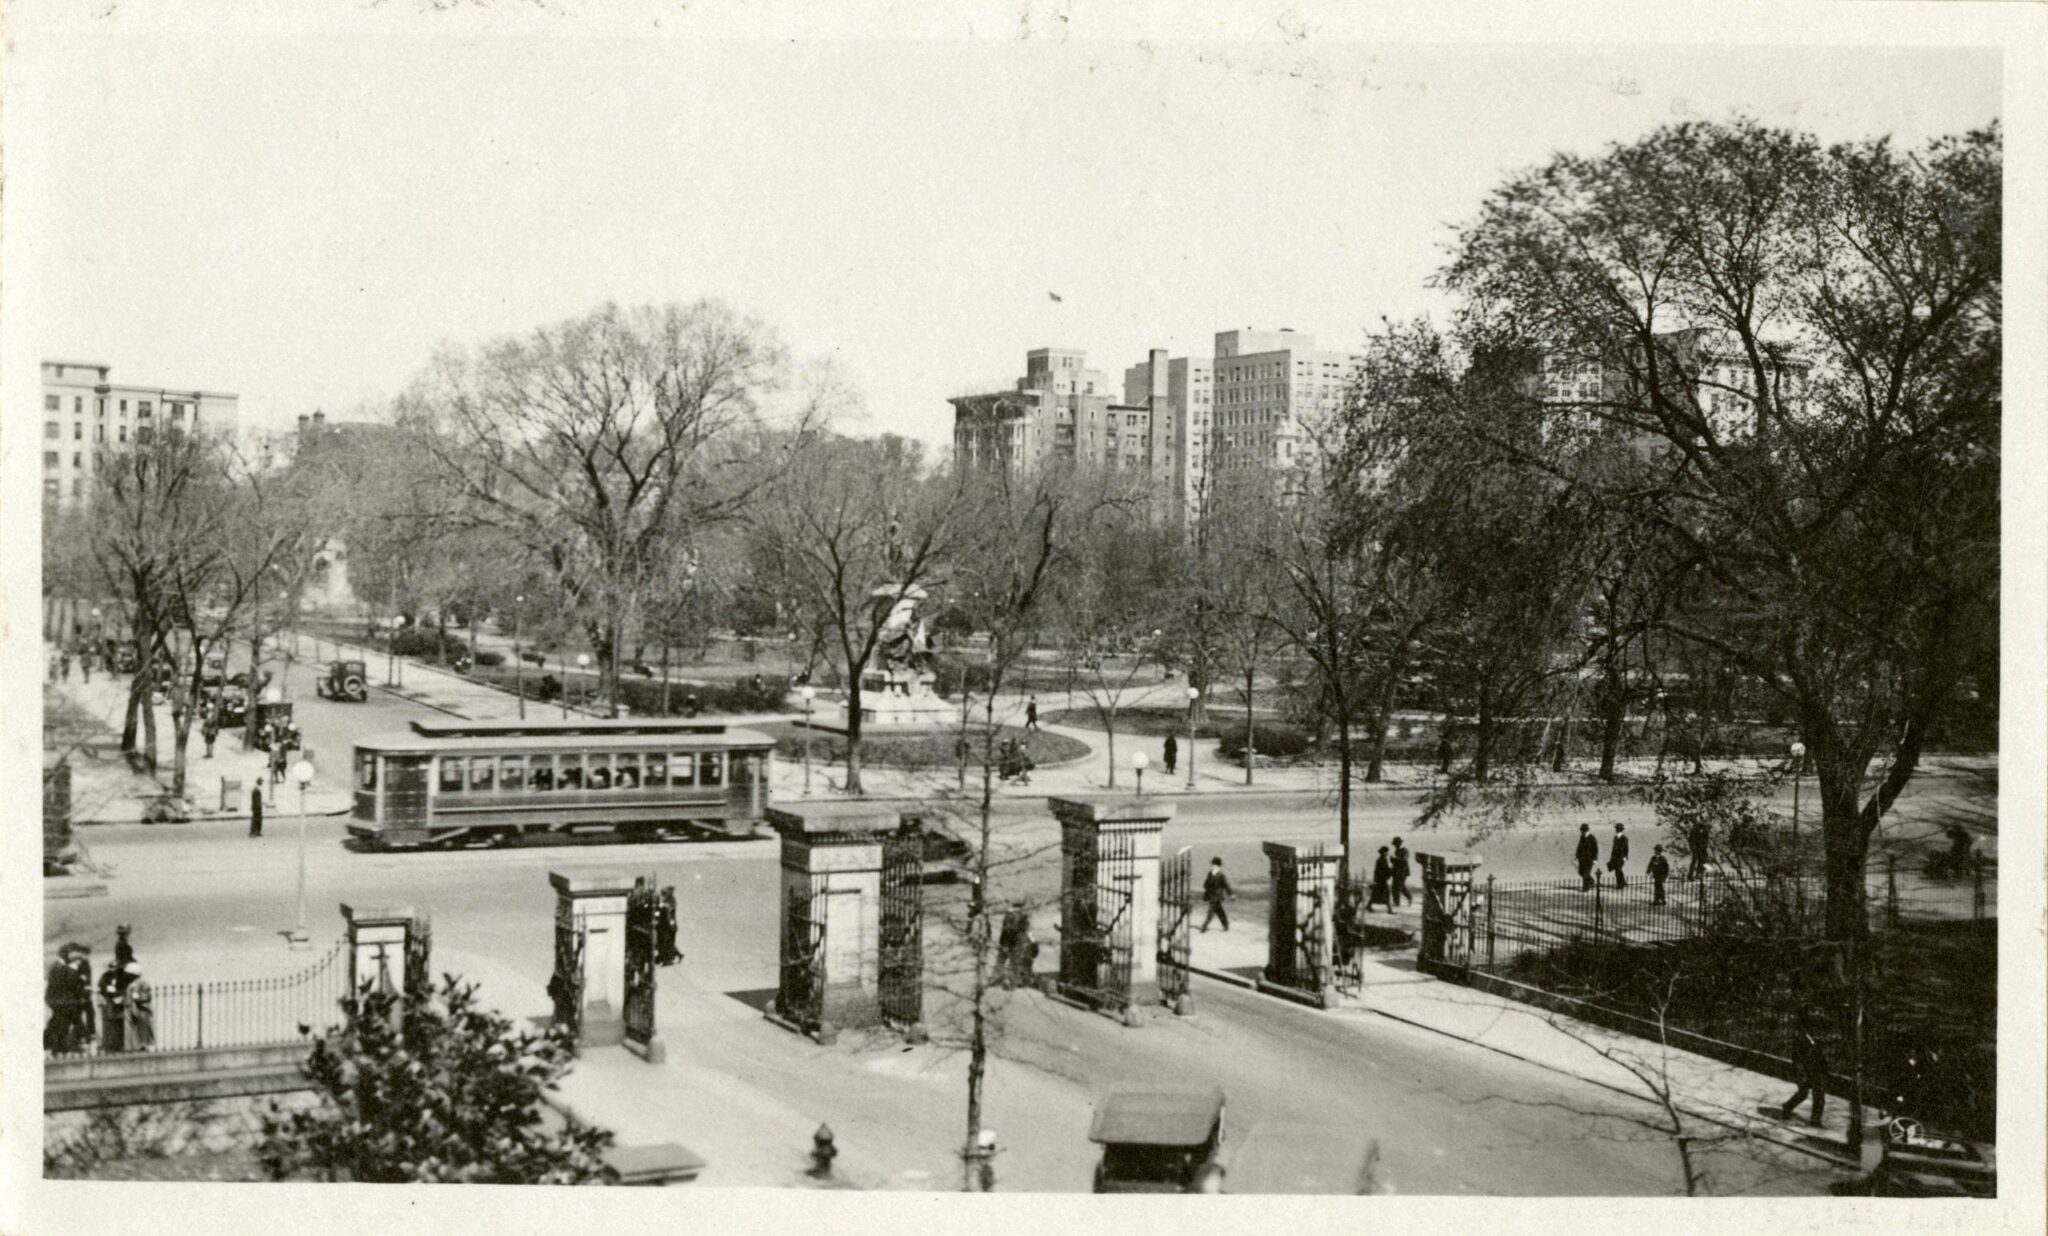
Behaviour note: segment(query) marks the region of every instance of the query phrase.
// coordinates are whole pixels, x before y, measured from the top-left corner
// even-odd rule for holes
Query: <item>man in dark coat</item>
[[[95,1038],[97,1025],[93,1001],[93,985],[90,950],[81,945],[74,945],[68,962],[73,974],[72,987],[76,994],[73,1025],[69,1033],[67,1051],[78,1052],[85,1051]]]
[[[210,707],[206,712],[202,725],[202,736],[205,747],[205,758],[212,759],[220,728],[220,719],[218,710]]]
[[[1687,831],[1687,845],[1690,860],[1686,878],[1691,881],[1704,878],[1709,853],[1711,829],[1705,821],[1697,821]]]
[[[1367,898],[1366,907],[1369,911],[1374,904],[1384,904],[1390,913],[1393,908],[1391,896],[1392,864],[1387,846],[1381,846],[1374,865],[1371,888]]]
[[[249,836],[259,838],[263,835],[263,797],[261,788],[253,788],[250,794],[250,827]]]
[[[1206,905],[1206,916],[1199,929],[1206,934],[1211,922],[1220,919],[1223,931],[1228,932],[1230,925],[1225,902],[1234,895],[1234,891],[1223,869],[1223,862],[1220,856],[1212,858],[1211,867],[1204,880],[1203,894]]]
[[[1799,1103],[1811,1096],[1810,1125],[1821,1126],[1828,1079],[1828,1067],[1817,1020],[1809,1007],[1801,1005],[1794,1047],[1794,1061],[1800,1081],[1794,1095],[1781,1106],[1781,1118],[1790,1121]]]
[[[108,962],[99,980],[97,989],[102,1008],[101,1031],[101,1052],[106,1053],[118,1053],[125,1050],[125,1034],[127,1015],[125,996],[128,979],[123,962],[117,960]]]
[[[1390,910],[1395,903],[1413,904],[1413,897],[1407,883],[1411,872],[1410,855],[1403,840],[1397,837],[1392,842],[1391,860]]]
[[[1626,888],[1625,865],[1629,852],[1629,841],[1625,833],[1623,824],[1615,823],[1615,835],[1611,845],[1607,866],[1613,873],[1616,888]]]
[[[1582,882],[1582,891],[1589,891],[1594,887],[1593,870],[1598,860],[1599,852],[1597,840],[1591,835],[1589,825],[1581,823],[1579,838],[1574,852],[1575,860]]]
[[[90,999],[89,985],[81,986],[71,962],[73,946],[66,945],[49,967],[46,976],[45,1002],[50,1014],[43,1035],[44,1051],[54,1053],[66,1053],[73,1051],[78,1021],[78,1005]]]
[[[1174,735],[1170,734],[1165,737],[1163,748],[1163,759],[1165,774],[1172,775],[1175,771],[1178,749],[1177,741]]]
[[[1665,885],[1670,873],[1670,865],[1664,854],[1664,847],[1660,844],[1653,847],[1653,855],[1648,864],[1647,870],[1653,885],[1653,904],[1661,905],[1666,904]]]

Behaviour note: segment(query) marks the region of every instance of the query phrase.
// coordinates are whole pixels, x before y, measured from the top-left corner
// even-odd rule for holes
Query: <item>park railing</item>
[[[297,973],[266,978],[211,980],[151,984],[147,1008],[132,1000],[109,1000],[95,995],[90,1026],[73,1008],[68,1030],[53,1031],[47,1042],[52,1059],[151,1052],[270,1046],[299,1042],[306,1034],[328,1030],[343,1020],[341,1002],[348,991],[345,940]],[[63,1019],[65,1010],[48,1010],[49,1017]]]

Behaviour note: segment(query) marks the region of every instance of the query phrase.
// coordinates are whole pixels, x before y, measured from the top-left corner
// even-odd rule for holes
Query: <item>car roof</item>
[[[1112,1088],[1097,1102],[1089,1136],[1095,1143],[1133,1145],[1194,1146],[1209,1140],[1224,1107],[1224,1093],[1216,1087],[1121,1085]]]

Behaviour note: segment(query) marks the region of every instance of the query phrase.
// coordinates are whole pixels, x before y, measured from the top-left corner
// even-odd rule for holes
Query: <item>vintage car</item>
[[[1104,1147],[1102,1158],[1094,1174],[1094,1193],[1169,1193],[1209,1191],[1205,1182],[1214,1178],[1215,1158],[1224,1141],[1224,1093],[1215,1087],[1122,1085],[1111,1088],[1097,1103],[1089,1135],[1091,1141]]]
[[[361,660],[336,660],[328,663],[325,671],[315,682],[316,695],[321,698],[357,702],[366,702],[368,681],[365,662]]]
[[[974,883],[978,880],[974,867],[974,851],[969,843],[948,829],[929,819],[914,816],[906,825],[917,829],[922,850],[919,880],[923,883]]]
[[[1220,1193],[1360,1195],[1386,1192],[1379,1170],[1379,1143],[1357,1126],[1313,1121],[1256,1124],[1207,1166],[1197,1179],[1195,1191]]]

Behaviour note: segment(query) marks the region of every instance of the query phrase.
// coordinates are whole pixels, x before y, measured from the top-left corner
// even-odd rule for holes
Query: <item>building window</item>
[[[46,411],[56,411],[61,409],[61,397],[54,394],[47,394],[45,398],[45,405]]]
[[[124,444],[127,440],[128,429],[126,425],[120,425],[117,431],[117,441]]]
[[[74,440],[82,440],[83,436],[83,426],[82,422],[74,421]]]
[[[169,406],[171,416],[174,421],[182,419],[185,411],[185,405],[178,403],[172,403]]]
[[[124,416],[128,411],[128,402],[125,398],[119,401],[119,410]]]
[[[105,443],[105,428],[104,424],[96,425],[95,442]]]
[[[138,407],[137,414],[139,418],[152,416],[153,404],[149,401],[138,401]]]
[[[46,440],[53,440],[58,439],[61,435],[61,427],[59,422],[53,421],[46,421],[45,426],[45,436]]]
[[[59,453],[54,451],[45,451],[43,457],[44,467],[47,469],[54,469],[58,467],[60,462]]]
[[[54,479],[47,479],[44,483],[44,492],[46,496],[53,498],[59,496],[59,482]]]
[[[82,496],[82,479],[75,478],[72,483],[72,496],[75,498]]]
[[[82,415],[83,409],[83,400],[82,396],[74,396],[74,412]]]
[[[72,465],[75,469],[82,467],[82,452],[74,451],[72,458]]]

